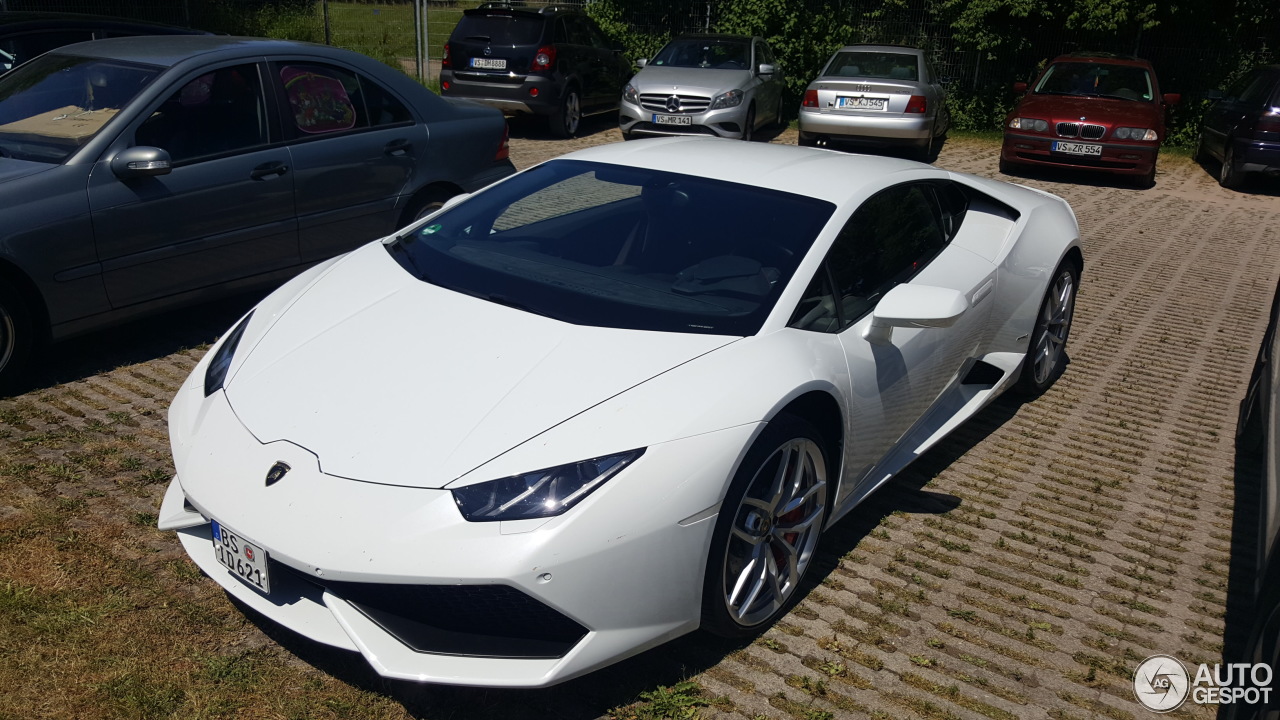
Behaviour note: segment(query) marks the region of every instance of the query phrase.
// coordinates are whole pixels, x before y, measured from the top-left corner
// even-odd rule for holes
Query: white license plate
[[[1094,144],[1055,141],[1052,146],[1053,151],[1077,155],[1101,156],[1102,151],[1102,145]]]
[[[887,108],[887,98],[880,98],[856,96],[837,96],[837,108],[848,109],[877,110],[882,111]]]
[[[671,115],[663,115],[655,114],[653,117],[653,123],[661,125],[692,125],[692,119],[690,116]]]
[[[481,58],[476,58],[472,57],[470,61],[470,67],[480,69],[507,69],[507,59]]]
[[[216,558],[221,564],[246,583],[265,594],[270,594],[270,584],[266,551],[225,527],[215,520],[211,520],[212,538]]]

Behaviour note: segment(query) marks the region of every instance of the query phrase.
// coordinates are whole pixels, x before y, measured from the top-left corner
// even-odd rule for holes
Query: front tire
[[[34,326],[28,305],[6,278],[0,286],[0,395],[7,395],[16,388],[19,380],[26,368],[34,348]]]
[[[1047,390],[1062,373],[1067,360],[1065,349],[1073,317],[1075,301],[1080,275],[1080,267],[1072,260],[1065,260],[1055,271],[1040,307],[1020,375],[1015,387],[1018,392],[1027,397],[1035,397]]]
[[[570,88],[567,92],[560,105],[555,112],[550,115],[548,119],[550,132],[554,137],[562,139],[573,137],[578,131],[581,120],[581,103],[580,96],[576,88]]]
[[[719,514],[710,547],[704,585],[702,627],[715,634],[733,639],[753,635],[783,615],[797,596],[797,590],[815,554],[828,510],[828,456],[819,432],[807,420],[782,413],[770,421],[746,455],[733,480]]]

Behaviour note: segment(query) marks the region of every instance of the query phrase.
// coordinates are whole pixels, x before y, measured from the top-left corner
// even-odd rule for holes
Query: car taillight
[[[1280,132],[1280,110],[1274,110],[1261,116],[1258,121],[1255,129],[1260,132]]]
[[[443,47],[443,51],[441,63],[441,68],[451,68],[450,49],[449,44],[445,43]]]
[[[552,44],[538,49],[534,57],[530,70],[531,72],[546,71],[550,71],[554,66],[556,59],[556,48]]]
[[[494,158],[495,161],[505,160],[509,158],[509,131],[507,123],[504,121],[503,126],[503,130],[501,142],[498,150]]]
[[[920,95],[912,95],[909,100],[905,110],[906,113],[918,113],[922,114],[926,112],[927,107],[926,98]]]
[[[802,102],[802,107],[818,107],[819,105],[818,94],[816,90],[810,89],[805,91]]]

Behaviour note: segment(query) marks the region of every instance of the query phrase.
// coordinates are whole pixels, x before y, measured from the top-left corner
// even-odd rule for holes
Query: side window
[[[569,31],[567,25],[567,18],[564,16],[555,17],[554,23],[553,36],[553,44],[571,43]]]
[[[818,332],[832,333],[841,330],[840,315],[832,288],[827,263],[823,262],[804,293],[788,324],[791,327]]]
[[[357,129],[390,125],[412,121],[413,117],[408,108],[386,89],[365,77],[341,67],[311,63],[289,63],[276,66],[285,101],[284,109],[287,132],[299,138],[315,137]]]
[[[593,45],[589,27],[583,18],[576,16],[571,16],[566,18],[569,29],[569,41],[573,44],[589,47]]]
[[[899,283],[906,282],[940,251],[945,243],[937,197],[933,187],[925,183],[911,183],[890,188],[872,197],[854,212],[838,236],[827,258],[833,281],[843,330],[871,311],[883,295]]]
[[[171,96],[140,126],[135,135],[136,145],[155,146],[166,150],[175,164],[206,157],[244,151],[269,142],[267,117],[258,66],[253,63],[218,69],[189,81]]]
[[[1259,108],[1267,104],[1270,98],[1273,82],[1265,73],[1256,73],[1251,81],[1240,95],[1240,101],[1244,106]]]
[[[584,23],[585,29],[590,39],[591,44],[598,49],[607,50],[612,50],[613,46],[596,24],[589,17],[585,17],[580,21]]]
[[[777,65],[775,56],[771,48],[767,43],[762,41],[759,46],[761,53],[761,57],[756,64],[772,64]]]

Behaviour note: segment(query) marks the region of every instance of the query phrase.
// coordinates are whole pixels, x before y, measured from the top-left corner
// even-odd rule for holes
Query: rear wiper
[[[467,36],[463,39],[472,40],[481,40],[487,42],[491,42],[491,36],[474,35],[472,36]]]

